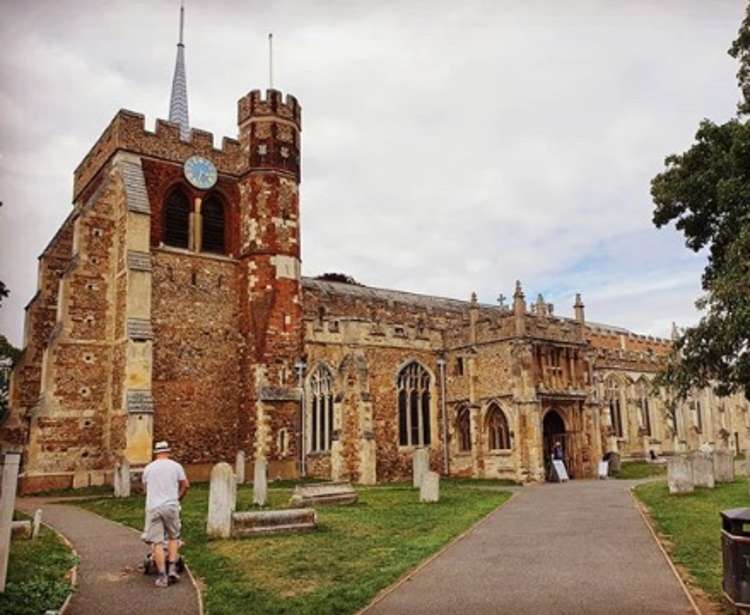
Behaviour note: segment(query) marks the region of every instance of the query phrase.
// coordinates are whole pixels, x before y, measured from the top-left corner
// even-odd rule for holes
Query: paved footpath
[[[695,612],[638,511],[628,490],[631,482],[610,480],[606,481],[574,481],[564,484],[548,484],[526,487],[471,532],[366,611],[367,615],[469,613],[473,614],[598,615],[687,615]]]
[[[154,588],[154,578],[143,574],[138,568],[148,550],[136,531],[70,504],[50,504],[53,498],[19,498],[15,507],[31,515],[38,507],[43,509],[43,521],[61,532],[74,546],[80,557],[77,581],[78,586],[66,615],[124,615],[159,614],[199,615],[199,605],[197,593],[187,573],[183,574],[180,582],[167,588]]]

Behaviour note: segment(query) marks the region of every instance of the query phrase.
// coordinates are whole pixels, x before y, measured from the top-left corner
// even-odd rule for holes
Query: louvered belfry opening
[[[189,247],[190,209],[190,204],[188,199],[181,190],[175,189],[169,196],[166,202],[164,220],[164,244],[175,247],[183,248],[187,249]]]
[[[225,254],[225,220],[223,203],[219,197],[215,195],[209,195],[204,202],[202,206],[202,250],[206,252],[221,254]]]

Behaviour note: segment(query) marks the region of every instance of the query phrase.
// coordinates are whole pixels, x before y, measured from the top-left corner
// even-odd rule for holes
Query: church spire
[[[177,52],[176,61],[172,84],[169,111],[169,121],[178,123],[180,127],[180,134],[183,139],[187,139],[190,134],[188,115],[188,105],[185,68],[183,35],[184,31],[184,1],[180,8],[179,41],[177,45]]]

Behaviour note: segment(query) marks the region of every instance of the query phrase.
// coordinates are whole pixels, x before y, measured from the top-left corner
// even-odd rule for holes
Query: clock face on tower
[[[187,180],[195,187],[202,190],[206,190],[212,188],[215,184],[217,180],[217,171],[215,166],[209,159],[195,155],[187,159],[184,164],[184,173]]]

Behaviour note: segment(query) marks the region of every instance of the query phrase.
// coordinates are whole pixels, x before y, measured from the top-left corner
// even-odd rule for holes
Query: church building
[[[744,397],[718,398],[708,389],[679,404],[652,384],[673,342],[589,321],[579,295],[570,316],[559,315],[541,296],[530,301],[518,282],[511,300],[493,305],[363,286],[341,277],[302,277],[299,198],[302,116],[299,101],[276,90],[252,90],[237,101],[237,138],[224,138],[217,148],[212,134],[190,126],[182,38],[180,33],[168,121],[157,120],[153,133],[146,129],[144,115],[121,109],[74,171],[72,210],[39,257],[37,292],[26,306],[24,350],[12,374],[11,411],[0,427],[2,448],[22,451],[22,492],[110,483],[114,464],[125,458],[135,469],[151,460],[154,441],[167,440],[194,480],[206,479],[212,465],[244,451],[248,460],[267,459],[270,478],[312,476],[367,484],[409,478],[414,450],[428,448],[432,469],[444,475],[542,482],[549,476],[550,447],[559,439],[572,478],[595,477],[597,462],[609,451],[628,459],[693,450],[704,444],[745,452],[750,434],[750,414]]]

